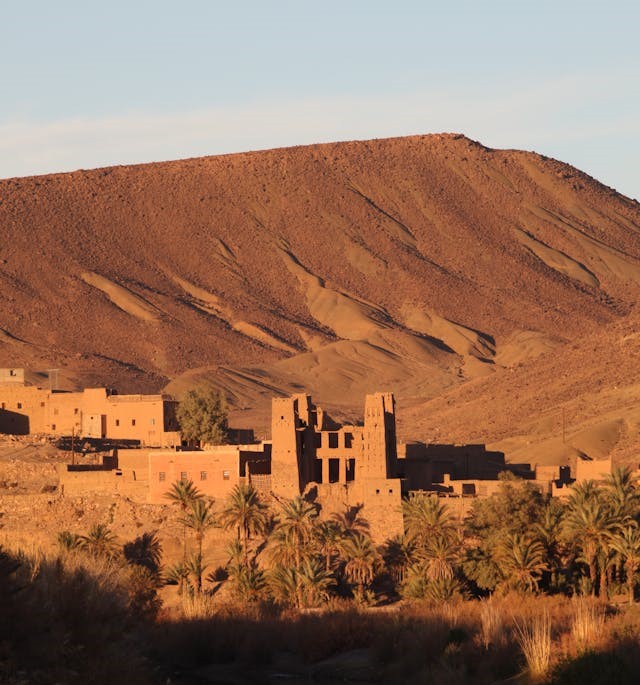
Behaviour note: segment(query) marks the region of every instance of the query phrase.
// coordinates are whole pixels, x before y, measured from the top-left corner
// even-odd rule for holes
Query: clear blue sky
[[[640,198],[640,3],[629,1],[516,1],[305,0],[147,1],[4,0],[0,17],[0,177],[15,176],[336,140],[358,139],[457,130],[490,146],[529,149],[567,161],[631,197]]]

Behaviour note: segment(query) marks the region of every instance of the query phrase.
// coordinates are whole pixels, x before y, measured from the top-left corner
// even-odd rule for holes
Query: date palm
[[[635,575],[640,565],[640,528],[637,523],[633,522],[618,527],[611,533],[610,540],[610,547],[621,556],[624,561],[624,567],[627,578],[629,603],[633,605],[634,601]]]
[[[593,595],[597,594],[597,579],[599,566],[598,559],[602,551],[607,549],[610,535],[616,523],[610,509],[605,502],[597,489],[585,492],[585,488],[577,489],[577,493],[570,498],[564,522],[565,532],[578,546],[589,569],[589,575]]]
[[[420,494],[414,494],[402,501],[402,510],[407,541],[414,543],[417,547],[422,548],[426,545],[427,541],[435,535],[446,535],[452,530],[453,526],[450,513],[445,504],[441,503],[440,499],[436,496]]]
[[[427,580],[433,581],[453,578],[456,572],[457,567],[461,560],[462,541],[450,533],[435,535],[426,541],[424,546],[416,552],[416,559],[423,566]]]
[[[314,539],[314,525],[318,515],[317,507],[299,496],[291,500],[284,502],[277,526],[277,531],[282,542],[285,538],[293,548],[296,568],[300,567],[303,555]]]
[[[329,521],[322,521],[316,528],[316,534],[318,549],[319,553],[323,555],[325,562],[325,572],[331,572],[332,563],[339,551],[339,545],[344,536],[343,530],[337,522],[331,520]]]
[[[372,583],[380,561],[380,557],[370,537],[359,534],[356,534],[343,540],[340,547],[340,553],[345,565],[344,570],[347,580],[357,586],[357,597],[364,597],[364,589]]]
[[[618,467],[611,472],[605,479],[603,498],[611,508],[614,515],[622,522],[629,520],[636,519],[640,512],[640,492],[637,479],[633,477],[630,467]]]
[[[329,591],[335,584],[335,580],[330,572],[324,569],[322,564],[318,559],[308,558],[303,561],[301,566],[297,573],[297,586],[299,589],[301,599],[303,606],[315,606],[327,600],[329,596]]]
[[[95,524],[86,536],[80,536],[79,541],[79,546],[93,556],[98,557],[113,558],[117,555],[118,546],[116,541],[116,537],[105,524]]]
[[[415,550],[414,545],[406,541],[404,536],[399,535],[391,539],[387,540],[384,546],[382,554],[385,566],[391,573],[396,583],[401,583],[405,580],[406,573],[414,558]]]
[[[212,528],[216,522],[212,510],[213,504],[213,500],[195,499],[190,503],[189,507],[184,515],[180,520],[184,526],[194,532],[198,548],[197,555],[201,564],[203,557],[203,544],[206,532]],[[196,575],[197,587],[198,592],[201,592],[202,586],[202,575]]]
[[[184,515],[191,503],[199,499],[203,496],[191,480],[181,480],[174,481],[171,487],[163,496],[178,506]],[[183,521],[183,554],[182,567],[186,566],[187,560],[187,528]],[[184,583],[181,581],[179,592],[182,593]]]
[[[495,559],[504,581],[505,586],[511,588],[523,591],[533,591],[537,589],[540,576],[547,567],[545,556],[545,549],[542,543],[535,536],[516,534],[506,535],[499,543],[495,553]]]
[[[250,484],[237,484],[228,498],[222,511],[219,516],[219,522],[225,530],[236,528],[241,539],[245,553],[245,561],[248,561],[248,541],[252,535],[262,535],[267,529],[269,520],[266,506],[260,500],[257,490]]]

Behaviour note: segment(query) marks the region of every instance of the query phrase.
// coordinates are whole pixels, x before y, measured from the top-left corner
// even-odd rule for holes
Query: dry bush
[[[187,620],[198,620],[211,618],[216,612],[216,606],[212,597],[206,594],[191,593],[185,592],[181,598],[180,607],[180,611],[181,617]]]
[[[515,620],[514,625],[516,639],[525,658],[530,675],[534,681],[543,680],[549,672],[551,664],[552,641],[551,636],[551,622],[548,612],[545,612],[528,620]]]

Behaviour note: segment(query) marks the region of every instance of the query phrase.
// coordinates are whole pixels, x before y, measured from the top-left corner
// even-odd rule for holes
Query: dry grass
[[[506,640],[504,614],[502,608],[493,598],[481,601],[480,605],[481,637],[481,643],[486,651],[492,646],[501,646]]]
[[[571,624],[571,634],[578,651],[586,651],[593,648],[603,639],[605,619],[603,607],[597,603],[583,597],[573,599],[574,605],[574,611]]]
[[[535,681],[541,681],[548,675],[551,664],[552,647],[551,630],[551,622],[548,612],[545,612],[528,620],[522,621],[516,620],[514,624],[516,640],[525,658],[531,679]]]

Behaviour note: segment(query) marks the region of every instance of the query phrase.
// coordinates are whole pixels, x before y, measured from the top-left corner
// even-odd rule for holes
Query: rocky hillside
[[[531,412],[557,411],[565,391],[574,398],[619,386],[631,349],[618,341],[626,337],[635,346],[635,306],[640,290],[640,206],[568,165],[528,152],[491,150],[462,136],[448,134],[303,147],[0,181],[0,364],[59,369],[66,385],[109,384],[123,391],[167,389],[177,394],[206,376],[225,389],[236,411],[236,424],[263,423],[270,395],[305,388],[340,415],[358,415],[364,392],[391,388],[401,399],[404,434],[437,439],[488,439],[503,443],[509,437],[530,435]],[[633,430],[614,402],[612,421],[625,420],[620,436]],[[546,440],[560,430],[554,418],[543,431]]]

